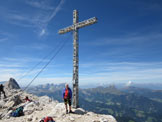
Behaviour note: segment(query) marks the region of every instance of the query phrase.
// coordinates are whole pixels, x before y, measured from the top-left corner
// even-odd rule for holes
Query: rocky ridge
[[[81,108],[75,109],[71,109],[76,113],[72,114],[66,114],[65,111],[64,103],[60,103],[57,101],[53,100],[47,96],[38,97],[32,94],[27,93],[23,91],[20,89],[9,89],[7,88],[5,92],[6,92],[7,98],[5,99],[1,99],[0,102],[0,122],[31,122],[38,122],[44,117],[49,116],[54,118],[55,122],[116,122],[115,118],[114,117],[110,115],[106,115],[96,114],[95,113],[86,111]],[[19,117],[10,117],[10,114],[14,108],[17,108],[21,106],[24,106],[23,113],[24,111],[24,115]],[[26,97],[24,96],[28,96],[32,101],[33,102],[25,102],[21,101]]]

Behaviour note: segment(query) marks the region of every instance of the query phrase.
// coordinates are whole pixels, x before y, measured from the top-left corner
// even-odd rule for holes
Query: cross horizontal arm
[[[58,33],[61,34],[63,34],[74,30],[76,26],[77,29],[80,28],[93,24],[97,22],[97,18],[95,17],[89,19],[75,24],[62,29],[60,29]]]
[[[80,22],[76,24],[76,28],[80,28],[93,24],[97,22],[97,18],[96,17],[92,17],[94,18],[91,18],[87,20]]]
[[[71,26],[61,29],[60,29],[58,33],[61,34],[63,34],[74,30],[74,26],[72,24]]]

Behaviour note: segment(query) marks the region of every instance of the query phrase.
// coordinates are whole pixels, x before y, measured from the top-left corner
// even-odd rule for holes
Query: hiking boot
[[[68,114],[68,110],[66,110],[66,114]]]
[[[69,113],[74,113],[74,112],[70,110]]]

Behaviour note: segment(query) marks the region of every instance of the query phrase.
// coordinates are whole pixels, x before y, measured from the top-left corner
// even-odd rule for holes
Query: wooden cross
[[[70,26],[63,29],[60,29],[58,33],[61,34],[67,33],[68,32],[73,31],[73,49],[74,47],[73,52],[73,106],[74,108],[78,108],[79,107],[78,92],[79,92],[78,89],[79,91],[78,84],[79,80],[78,76],[79,64],[78,65],[79,61],[78,48],[79,43],[78,45],[78,29],[89,25],[93,24],[97,22],[97,18],[95,17],[89,19],[81,22],[78,22],[78,14],[77,10],[74,10],[73,13],[73,25]]]

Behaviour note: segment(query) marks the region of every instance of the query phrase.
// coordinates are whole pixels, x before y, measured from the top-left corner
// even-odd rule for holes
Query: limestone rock
[[[7,81],[4,85],[6,89],[20,89],[20,87],[16,81],[15,79],[11,78],[10,77],[9,81]]]
[[[35,102],[27,102],[24,106],[23,104],[24,108],[23,111],[25,115],[29,115],[33,113],[34,111],[39,110],[40,106],[39,108],[39,103]]]
[[[117,122],[113,116],[109,115],[105,115],[97,114],[92,112],[88,112],[81,108],[75,109],[72,108],[73,114],[72,113],[66,114],[65,107],[64,103],[60,103],[57,101],[52,101],[48,96],[38,97],[31,94],[29,94],[20,90],[10,90],[8,91],[10,95],[11,96],[7,96],[7,99],[3,100],[0,101],[0,107],[1,105],[0,112],[0,122],[40,122],[38,121],[45,117],[50,116],[57,122]],[[11,113],[13,109],[20,107],[18,106],[22,106],[24,107],[23,112],[24,112],[24,116],[16,117],[10,117],[10,113]],[[32,101],[33,102],[22,102],[22,99],[26,97],[24,96],[28,96]]]
[[[50,114],[47,116],[56,117],[60,117],[64,115],[65,115],[65,111],[64,104],[62,103],[58,103],[52,110]]]
[[[14,95],[10,98],[12,99],[7,100],[9,101],[11,106],[8,107],[13,107],[18,105],[23,102],[21,101],[23,100],[21,100],[19,95]],[[7,105],[5,104],[5,106],[9,106]],[[12,102],[13,104],[14,105],[11,104]],[[8,102],[7,101],[7,103],[8,103]]]
[[[0,109],[4,107],[5,101],[4,100],[0,100]]]
[[[82,115],[86,114],[86,111],[85,110],[81,108],[78,108],[73,111],[75,112],[73,113]]]
[[[43,105],[46,104],[50,104],[48,103],[52,102],[52,99],[47,96],[41,96],[43,97],[39,97],[39,103]]]
[[[33,119],[33,115],[31,115],[27,117],[27,121],[32,121]]]

